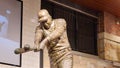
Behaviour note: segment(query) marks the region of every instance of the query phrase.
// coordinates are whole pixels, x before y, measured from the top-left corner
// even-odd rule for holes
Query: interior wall
[[[37,14],[40,8],[40,1],[42,0],[23,0],[23,20],[22,31],[23,29],[22,34],[23,32],[22,37],[23,35],[22,40],[22,47],[26,44],[30,44],[32,47],[34,44],[34,33],[35,27],[36,27],[38,23],[37,22]],[[0,64],[0,68],[39,68],[39,52],[35,53],[33,52],[30,52],[22,54],[22,66],[21,67],[17,67],[8,65]]]

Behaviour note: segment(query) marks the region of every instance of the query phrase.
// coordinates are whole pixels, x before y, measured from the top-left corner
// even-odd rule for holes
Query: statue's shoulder
[[[54,19],[54,21],[56,24],[56,25],[60,26],[64,26],[66,29],[66,23],[65,19],[61,18],[56,18],[58,19]]]
[[[65,19],[63,18],[57,18],[59,19],[54,19],[55,22],[65,22],[66,23]]]

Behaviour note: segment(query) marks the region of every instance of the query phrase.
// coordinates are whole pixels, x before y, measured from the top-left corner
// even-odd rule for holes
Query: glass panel
[[[22,11],[21,8],[22,10],[21,4],[22,6],[22,2],[17,0],[0,0],[0,63],[11,65],[17,66],[21,66],[21,55],[16,55],[15,56],[14,51],[16,48],[20,48],[21,46],[21,33],[22,35],[21,30],[21,23],[22,25],[21,21],[22,23],[21,19],[22,21],[21,16],[22,15],[21,12]]]

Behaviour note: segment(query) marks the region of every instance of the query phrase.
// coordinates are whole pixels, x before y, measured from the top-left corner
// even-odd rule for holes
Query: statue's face
[[[44,23],[48,21],[50,15],[49,14],[46,10],[40,10],[38,16],[39,14],[39,21],[40,23]]]

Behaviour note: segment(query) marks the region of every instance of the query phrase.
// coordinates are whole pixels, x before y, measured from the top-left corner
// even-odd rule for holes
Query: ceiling
[[[92,9],[94,9],[100,11],[104,11],[108,12],[112,14],[120,17],[120,0],[70,0],[73,2],[80,5],[91,8]]]

